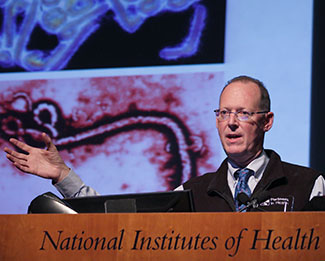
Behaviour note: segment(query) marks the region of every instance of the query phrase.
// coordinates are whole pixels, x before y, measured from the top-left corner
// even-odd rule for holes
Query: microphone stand
[[[259,204],[256,205],[258,206],[251,205],[247,205],[242,209],[238,212],[243,212],[244,210],[248,210],[249,213],[251,209],[255,209],[261,211],[261,212],[265,212],[267,211],[259,207]]]
[[[257,196],[250,200],[248,196],[244,193],[242,192],[238,194],[237,198],[239,202],[245,205],[245,207],[238,212],[242,212],[246,210],[249,211],[250,209],[254,209],[258,210],[262,212],[266,212],[267,211],[259,207],[259,204],[269,198],[270,196],[268,192],[265,191],[260,193]]]

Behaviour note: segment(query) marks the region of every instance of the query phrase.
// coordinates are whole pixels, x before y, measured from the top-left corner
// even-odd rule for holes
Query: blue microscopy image
[[[6,0],[0,0],[0,72],[23,71],[51,71],[67,69],[84,69],[168,65],[191,64],[223,63],[224,51],[225,11],[225,0],[217,1],[205,0]]]

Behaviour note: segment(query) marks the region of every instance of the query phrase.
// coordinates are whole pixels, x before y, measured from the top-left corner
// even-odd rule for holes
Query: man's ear
[[[269,131],[272,127],[273,126],[274,114],[273,112],[268,112],[265,116],[264,120],[264,124],[263,128],[264,132],[265,132]]]

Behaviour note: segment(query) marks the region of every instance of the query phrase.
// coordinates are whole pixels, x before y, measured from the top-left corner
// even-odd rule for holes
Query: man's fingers
[[[9,153],[10,155],[13,150],[10,149],[6,147],[5,146],[4,151],[8,154]]]
[[[19,153],[13,150],[11,150],[7,148],[4,149],[4,150],[7,154],[7,158],[10,154],[11,157],[19,159],[27,160],[27,157],[28,155],[21,153]]]
[[[45,144],[48,150],[48,148],[49,148],[51,144],[51,140],[49,136],[45,133],[42,133],[41,138],[42,136],[42,139]]]
[[[28,165],[26,160],[16,158],[9,154],[6,155],[8,159],[12,162],[14,166],[18,168],[20,170],[24,172],[26,172],[30,173],[30,167]]]
[[[27,166],[21,165],[17,163],[14,163],[15,167],[16,167],[23,172],[31,173],[29,167]]]
[[[6,155],[6,156],[13,164],[15,162],[15,158],[13,157],[9,154]]]
[[[6,155],[9,160],[14,163],[17,163],[21,165],[26,165],[27,161],[25,158],[21,159],[16,157],[9,154]]]
[[[33,148],[28,145],[14,138],[11,138],[9,141],[14,145],[19,148],[23,150],[24,151],[28,152]]]
[[[47,150],[51,151],[56,150],[56,148],[51,139],[46,133],[42,133],[42,139],[45,144],[47,148]]]

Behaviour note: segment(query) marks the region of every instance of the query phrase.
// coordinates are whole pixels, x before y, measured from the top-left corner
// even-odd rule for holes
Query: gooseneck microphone
[[[259,204],[263,202],[269,198],[270,197],[270,193],[266,191],[262,191],[262,192],[258,194],[251,199],[248,197],[246,193],[242,192],[238,194],[237,199],[240,203],[245,205],[245,207],[238,212],[240,212],[250,209],[257,209],[261,211],[266,211],[260,208],[259,209]]]

